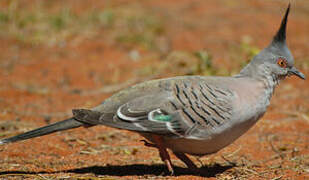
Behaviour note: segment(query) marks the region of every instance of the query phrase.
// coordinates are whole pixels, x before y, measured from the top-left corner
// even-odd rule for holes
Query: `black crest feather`
[[[278,31],[274,37],[273,42],[274,43],[285,43],[286,39],[286,27],[289,13],[290,9],[290,4],[289,4],[283,19],[282,20],[281,25]]]

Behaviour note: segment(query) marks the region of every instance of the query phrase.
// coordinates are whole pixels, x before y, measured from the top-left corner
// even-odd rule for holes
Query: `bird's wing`
[[[216,87],[212,85],[197,81],[178,81],[171,83],[169,91],[145,95],[132,99],[118,107],[117,111],[114,113],[104,113],[96,112],[97,116],[91,114],[92,110],[75,110],[74,116],[79,120],[92,124],[90,120],[99,119],[98,124],[103,124],[118,128],[147,133],[152,133],[171,136],[176,138],[189,137],[198,139],[201,134],[207,134],[208,131],[211,131],[222,125],[230,119],[232,114],[232,101],[233,93],[225,89]],[[199,132],[204,130],[204,133]]]

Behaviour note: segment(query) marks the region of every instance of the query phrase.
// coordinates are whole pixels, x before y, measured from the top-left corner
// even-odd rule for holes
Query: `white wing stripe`
[[[121,119],[129,121],[136,121],[141,119],[145,117],[138,117],[140,118],[136,117],[138,118],[130,117],[129,117],[121,113],[121,109],[125,104],[121,106],[117,109],[117,116]]]
[[[148,120],[157,122],[161,122],[156,120],[152,117],[154,117],[154,113],[157,112],[158,114],[162,114],[161,110],[160,109],[156,109],[148,113]]]

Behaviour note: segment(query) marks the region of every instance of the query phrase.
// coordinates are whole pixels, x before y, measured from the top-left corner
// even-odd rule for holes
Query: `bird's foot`
[[[161,138],[160,138],[156,136],[154,136],[154,141],[155,139],[156,144],[148,142],[149,141],[143,140],[139,140],[144,143],[145,146],[150,147],[157,148],[159,150],[160,156],[162,160],[165,164],[166,165],[170,175],[174,175],[174,169],[173,169],[169,154],[168,153],[165,147],[163,146]]]
[[[148,147],[152,147],[157,148],[157,146],[156,145],[145,140],[139,140],[144,143],[144,145]]]
[[[162,142],[162,137],[154,135],[153,136],[153,140],[155,144],[148,143],[147,141],[144,141],[146,145],[147,144],[151,146],[149,147],[155,147],[159,150],[159,154],[161,158],[161,159],[165,164],[166,165],[168,170],[170,174],[170,175],[174,175],[174,171],[172,163],[170,157],[166,148],[164,145],[163,140]]]
[[[198,173],[199,175],[200,171],[200,170],[187,155],[183,153],[175,152],[174,153],[178,159],[179,159],[183,162],[185,163],[188,168],[189,169],[193,171],[194,173]]]

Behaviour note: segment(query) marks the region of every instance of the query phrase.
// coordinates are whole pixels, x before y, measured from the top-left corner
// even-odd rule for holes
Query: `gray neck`
[[[243,77],[250,78],[263,82],[265,90],[265,94],[268,100],[269,99],[270,100],[275,88],[279,83],[280,82],[280,78],[272,74],[266,64],[255,65],[251,64],[252,62],[248,64],[240,71],[241,72],[233,77]]]

